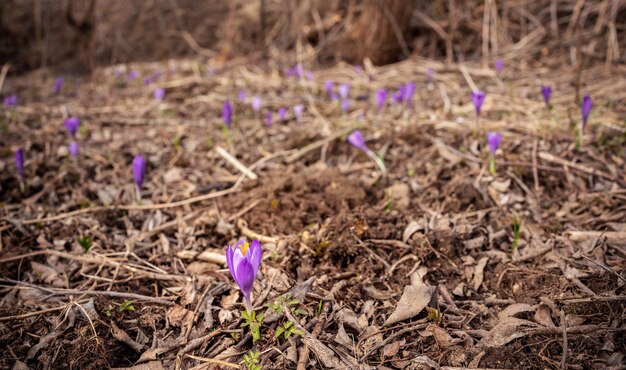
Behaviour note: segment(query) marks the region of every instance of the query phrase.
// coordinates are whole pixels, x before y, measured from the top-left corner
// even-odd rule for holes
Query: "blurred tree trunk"
[[[405,39],[414,8],[414,0],[366,0],[358,7],[351,2],[346,27],[347,45],[338,45],[337,54],[343,54],[344,59],[359,64],[365,58],[371,59],[373,63],[379,65],[393,62],[408,57],[410,52]]]

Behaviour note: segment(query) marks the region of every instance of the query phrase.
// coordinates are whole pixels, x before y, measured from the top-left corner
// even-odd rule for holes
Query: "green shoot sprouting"
[[[132,301],[126,300],[118,307],[119,312],[124,312],[125,310],[134,311],[135,309],[133,305]]]
[[[304,333],[303,332],[296,328],[291,321],[287,321],[281,325],[278,326],[274,335],[274,339],[278,339],[282,333],[283,337],[284,335],[284,339],[288,339],[292,334],[298,335],[302,335]]]
[[[260,352],[254,351],[250,351],[250,352],[244,355],[244,359],[243,362],[246,369],[251,370],[261,370],[261,365],[259,364],[259,360]]]
[[[257,316],[255,311],[250,312],[242,311],[242,318],[246,321],[241,324],[242,327],[249,327],[251,335],[252,335],[253,343],[256,343],[261,337],[260,328],[264,318],[264,316],[262,313]]]
[[[91,248],[93,243],[90,237],[88,236],[81,236],[76,239],[77,243],[82,247],[85,252],[88,252]]]

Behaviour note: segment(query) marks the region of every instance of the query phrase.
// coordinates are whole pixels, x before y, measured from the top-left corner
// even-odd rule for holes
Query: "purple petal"
[[[20,180],[23,180],[24,176],[24,151],[22,148],[18,148],[15,152],[15,161],[16,167]]]
[[[137,186],[140,191],[141,189],[143,184],[145,172],[145,161],[144,157],[140,155],[136,155],[133,160],[133,175]]]
[[[363,136],[359,130],[354,130],[348,137],[348,142],[355,147],[365,152],[369,150],[368,149],[365,143],[365,140]]]
[[[262,248],[258,240],[254,240],[251,244],[248,251],[246,256],[254,270],[254,275],[256,276],[262,260]]]
[[[235,262],[235,279],[241,290],[243,294],[247,297],[249,297],[256,276],[255,271],[253,267],[247,259],[243,259],[238,263]],[[237,255],[235,253],[235,261]]]
[[[226,258],[228,267],[231,275],[236,282],[233,261],[233,256],[234,252],[233,247],[232,248],[229,244],[226,250]]]

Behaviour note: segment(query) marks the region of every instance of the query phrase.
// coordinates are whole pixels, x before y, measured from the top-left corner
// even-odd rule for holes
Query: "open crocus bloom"
[[[240,240],[234,246],[228,245],[226,252],[226,258],[230,273],[242,292],[244,296],[248,312],[252,312],[251,293],[254,281],[258,272],[262,258],[262,249],[259,241],[255,240],[250,243]]]

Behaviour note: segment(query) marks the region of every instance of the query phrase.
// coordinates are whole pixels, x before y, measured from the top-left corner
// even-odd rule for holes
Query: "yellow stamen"
[[[240,248],[242,252],[243,253],[241,254],[245,256],[248,249],[250,245],[248,242],[245,242],[243,246],[243,247]]]

